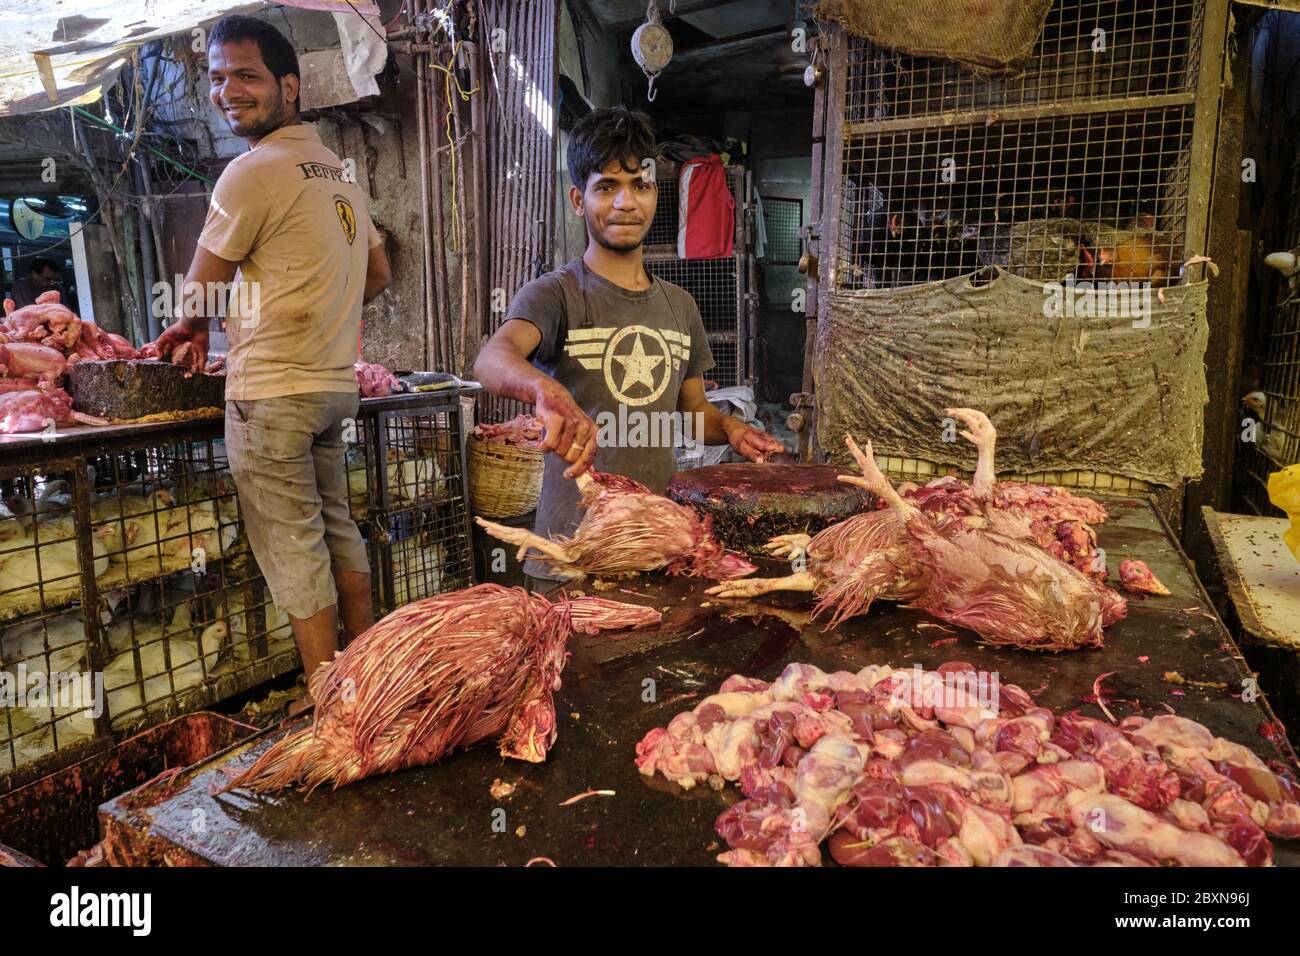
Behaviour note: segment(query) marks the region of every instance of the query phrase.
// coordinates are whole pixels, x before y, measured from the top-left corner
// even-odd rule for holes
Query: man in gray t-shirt
[[[568,148],[570,210],[585,221],[590,242],[582,257],[525,285],[512,301],[503,324],[479,354],[474,373],[490,392],[533,404],[546,426],[544,482],[534,531],[545,538],[571,534],[581,519],[576,477],[591,467],[631,477],[662,494],[674,468],[673,445],[684,437],[708,444],[727,443],[751,461],[785,450],[774,438],[716,410],[704,397],[703,374],[715,365],[694,299],[680,287],[649,275],[642,263],[642,244],[654,214],[658,190],[652,173],[656,142],[647,117],[619,108],[592,112],[574,128]],[[539,562],[529,561],[524,570],[537,579],[559,577]]]

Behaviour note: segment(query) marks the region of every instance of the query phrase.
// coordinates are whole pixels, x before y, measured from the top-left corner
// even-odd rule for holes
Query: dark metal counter
[[[255,797],[238,791],[213,798],[208,789],[227,780],[223,770],[245,768],[276,734],[238,745],[181,775],[169,786],[127,795],[101,808],[101,823],[120,856],[134,862],[299,865],[461,864],[518,865],[542,855],[560,865],[709,864],[722,847],[712,828],[716,815],[740,794],[732,785],[720,794],[703,787],[685,793],[662,778],[646,779],[634,767],[634,745],[647,731],[700,702],[731,672],[772,679],[791,661],[811,662],[827,670],[859,668],[869,663],[931,666],[962,659],[1022,686],[1055,711],[1077,707],[1099,717],[1098,707],[1085,701],[1098,674],[1115,671],[1106,681],[1108,705],[1116,716],[1165,713],[1164,704],[1271,760],[1296,768],[1296,759],[1265,700],[1242,701],[1242,681],[1250,675],[1174,540],[1146,501],[1111,498],[1112,518],[1099,531],[1113,568],[1122,557],[1142,557],[1174,594],[1163,598],[1132,598],[1128,618],[1108,630],[1105,649],[1052,656],[983,646],[968,632],[950,630],[919,613],[885,605],[828,633],[807,620],[807,598],[792,594],[757,602],[719,602],[701,594],[707,583],[657,577],[637,579],[603,596],[666,608],[663,626],[640,632],[574,638],[557,705],[559,738],[544,765],[504,761],[489,744],[453,755],[438,765],[375,778],[332,792]],[[1274,841],[1278,864],[1300,864],[1300,842]],[[613,797],[593,796],[567,807],[559,803],[588,789],[614,789]],[[518,787],[511,796],[495,800],[488,791],[496,778]],[[1203,685],[1170,683],[1167,671]]]

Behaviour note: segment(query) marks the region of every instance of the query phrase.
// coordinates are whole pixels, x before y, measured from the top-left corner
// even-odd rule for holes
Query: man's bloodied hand
[[[545,435],[541,448],[543,452],[554,452],[571,465],[564,473],[566,478],[574,478],[590,469],[596,455],[598,428],[590,417],[580,408],[566,389],[550,379],[539,385],[535,405],[535,413],[545,424]]]

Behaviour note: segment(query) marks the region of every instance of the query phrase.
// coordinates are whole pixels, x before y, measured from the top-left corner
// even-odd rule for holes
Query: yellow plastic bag
[[[1296,558],[1300,561],[1300,464],[1295,464],[1269,476],[1268,487],[1269,496],[1272,503],[1286,512],[1291,522],[1291,528],[1283,534],[1283,540]]]

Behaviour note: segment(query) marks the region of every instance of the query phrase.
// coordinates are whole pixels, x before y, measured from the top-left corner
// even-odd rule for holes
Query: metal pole
[[[440,126],[437,122],[439,95],[446,80],[439,71],[434,71],[431,80],[430,112],[434,121],[431,128],[431,147],[429,154],[432,170],[433,228],[433,266],[437,283],[437,308],[435,333],[441,348],[441,361],[437,370],[450,371],[450,335],[449,331],[451,312],[447,254],[444,229],[443,183],[439,139]]]
[[[417,52],[414,57],[416,73],[418,147],[421,185],[422,283],[422,298],[425,318],[424,367],[433,370],[439,366],[437,351],[437,312],[434,300],[433,263],[431,258],[430,185],[430,148],[428,104],[427,52]],[[412,19],[424,13],[424,0],[412,0]]]

